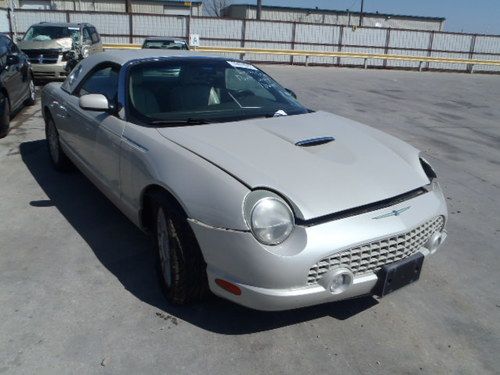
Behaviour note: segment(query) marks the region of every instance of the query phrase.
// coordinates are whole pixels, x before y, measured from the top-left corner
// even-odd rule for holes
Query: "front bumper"
[[[37,64],[31,63],[32,70],[35,78],[38,79],[64,79],[67,77],[67,73],[65,69],[66,61],[62,61],[55,64]]]
[[[354,277],[352,285],[343,293],[333,295],[321,282],[308,285],[308,275],[311,267],[324,258],[358,245],[382,239],[406,232],[438,216],[448,217],[444,198],[440,189],[432,191],[391,207],[310,227],[296,227],[293,234],[283,244],[276,246],[265,246],[256,241],[250,232],[236,231],[212,227],[193,220],[190,223],[199,243],[207,265],[207,272],[210,288],[213,293],[234,302],[254,309],[271,311],[284,310],[330,302],[371,294],[378,280],[373,272]],[[241,291],[241,295],[233,295],[215,283],[215,279],[222,279],[237,285]],[[387,217],[379,220],[373,219],[388,212],[410,206],[411,207],[402,215]],[[418,250],[427,256],[430,252],[422,245]]]

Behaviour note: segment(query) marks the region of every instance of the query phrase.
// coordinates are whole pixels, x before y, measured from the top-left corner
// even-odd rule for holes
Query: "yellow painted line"
[[[297,56],[318,57],[333,57],[365,59],[375,59],[405,61],[426,62],[460,64],[483,65],[489,65],[500,66],[500,60],[459,59],[436,57],[389,54],[378,54],[347,52],[330,52],[318,51],[296,50],[281,50],[250,48],[237,48],[204,46],[195,48],[199,51],[219,53],[258,54]],[[105,44],[103,48],[118,49],[140,49],[140,45],[132,44]]]

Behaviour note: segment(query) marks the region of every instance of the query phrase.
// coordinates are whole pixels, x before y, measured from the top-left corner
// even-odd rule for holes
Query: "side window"
[[[1,36],[0,37],[0,66],[5,66],[6,62],[7,55],[9,52],[9,50],[8,45],[10,41],[7,37]]]
[[[94,43],[98,43],[100,40],[99,34],[97,32],[95,28],[96,27],[91,27],[90,29],[92,42]]]
[[[64,82],[61,87],[66,92],[70,93],[74,86],[74,84],[81,72],[83,67],[82,63],[81,62],[77,64],[77,65],[71,72]]]
[[[119,68],[116,66],[107,66],[103,66],[97,70],[95,70],[83,79],[83,82],[73,95],[80,96],[90,94],[102,94],[106,96],[109,101],[115,100],[117,93]]]
[[[83,43],[86,44],[92,44],[92,40],[90,32],[88,27],[84,27],[83,30]]]

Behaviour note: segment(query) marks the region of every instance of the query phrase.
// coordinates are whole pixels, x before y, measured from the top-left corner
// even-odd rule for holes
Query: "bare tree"
[[[204,2],[204,6],[205,12],[208,16],[217,17],[223,17],[223,9],[231,4],[231,0],[205,0]]]

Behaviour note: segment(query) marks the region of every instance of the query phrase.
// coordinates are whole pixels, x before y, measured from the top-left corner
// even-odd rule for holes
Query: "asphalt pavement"
[[[304,374],[498,374],[500,363],[500,75],[392,71],[313,67],[263,66],[264,70],[298,94],[299,100],[313,109],[327,110],[357,120],[396,136],[423,150],[439,174],[449,206],[448,240],[441,250],[426,262],[419,282],[382,299],[366,298],[284,312],[268,313],[253,311],[216,298],[205,303],[180,308],[166,303],[157,284],[150,240],[128,221],[81,173],[60,174],[51,169],[45,144],[40,105],[24,109],[12,121],[12,132],[0,142],[0,373],[11,374]]]

